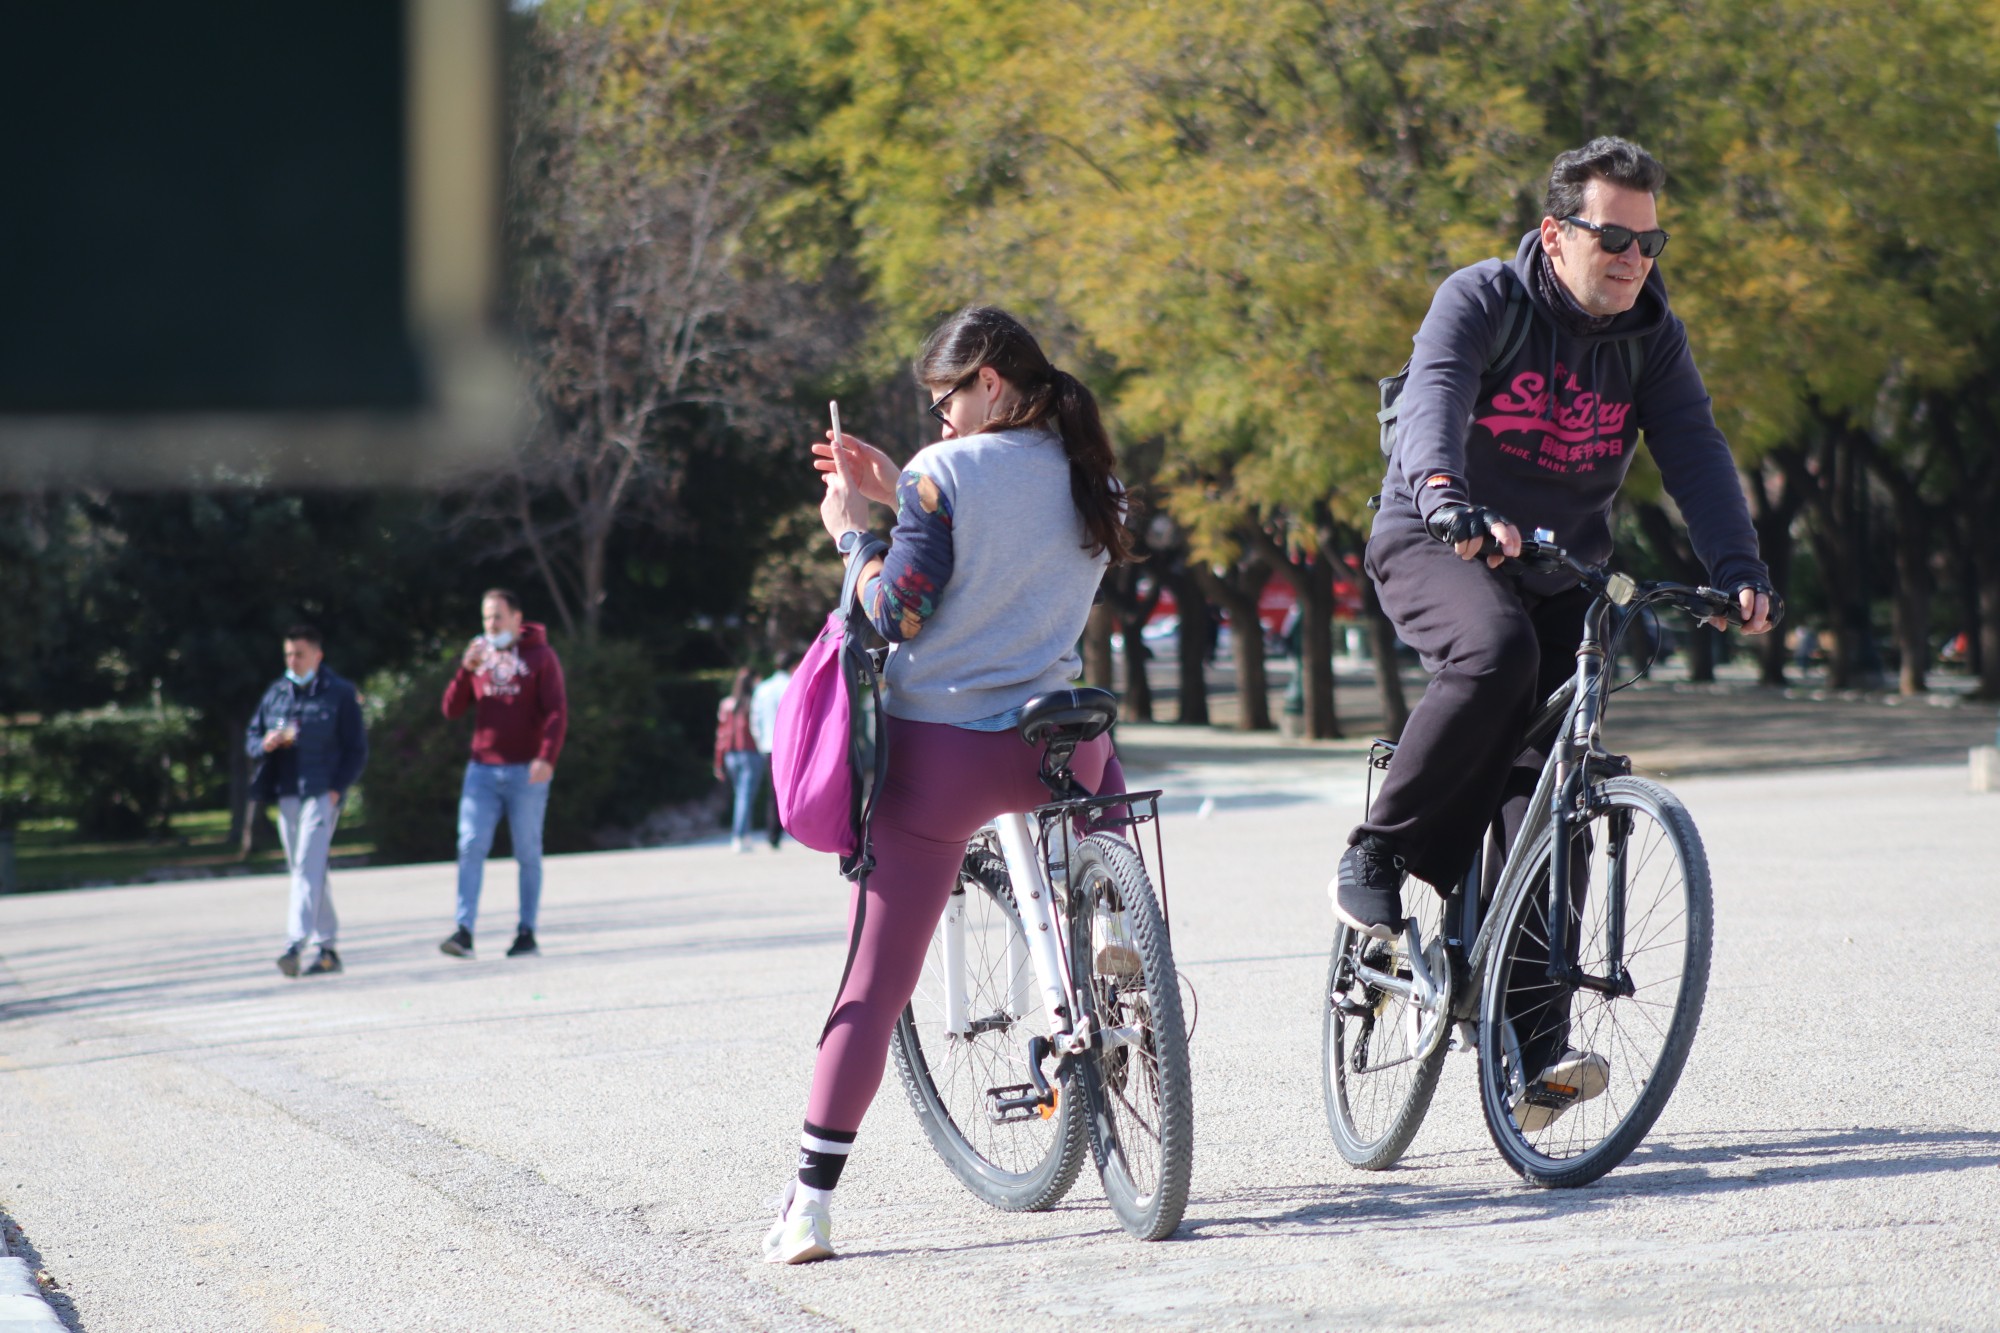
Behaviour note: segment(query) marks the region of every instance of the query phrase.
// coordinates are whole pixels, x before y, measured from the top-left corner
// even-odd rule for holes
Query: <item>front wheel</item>
[[[1481,990],[1480,1073],[1482,1105],[1490,1134],[1503,1157],[1529,1184],[1570,1188],[1592,1182],[1619,1164],[1649,1132],[1675,1088],[1699,1023],[1709,971],[1713,923],[1709,870],[1700,838],[1685,807],[1666,789],[1642,779],[1619,776],[1594,789],[1587,820],[1545,832],[1531,851],[1524,887],[1503,906]],[[1569,858],[1571,892],[1566,924],[1552,908],[1550,874],[1559,843]],[[1560,935],[1566,942],[1562,966],[1550,969],[1551,940]]]
[[[1147,1241],[1165,1238],[1178,1227],[1189,1196],[1193,1145],[1191,1075],[1179,984],[1166,927],[1143,863],[1125,840],[1102,832],[1081,840],[1070,860],[1070,964],[1078,992],[1089,994],[1101,1039],[1078,1062],[1089,1136],[1108,1201],[1127,1232]]]
[[[916,992],[894,1030],[892,1046],[901,1080],[927,1137],[948,1166],[977,1198],[1006,1211],[1039,1211],[1052,1207],[1069,1191],[1080,1171],[1084,1153],[1084,1116],[1076,1098],[1074,1077],[1058,1082],[1054,1107],[996,1121],[988,1109],[992,1090],[1030,1084],[1026,1041],[1040,1028],[1041,1004],[1005,861],[977,843],[969,852],[932,942]]]

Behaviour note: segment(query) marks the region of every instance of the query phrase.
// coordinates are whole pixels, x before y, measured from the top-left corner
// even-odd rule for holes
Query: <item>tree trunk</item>
[[[1224,611],[1231,629],[1231,644],[1239,702],[1237,729],[1245,731],[1267,731],[1272,729],[1262,623],[1258,616],[1258,600],[1270,568],[1263,560],[1254,560],[1240,566],[1226,579],[1203,565],[1192,569],[1205,594]]]
[[[1651,503],[1636,503],[1633,509],[1643,531],[1675,581],[1699,585],[1706,582],[1707,575],[1685,535],[1674,523],[1662,506]],[[1690,682],[1707,683],[1714,681],[1714,632],[1694,626],[1686,632],[1685,654]]]
[[[1169,577],[1178,609],[1177,652],[1178,724],[1207,726],[1209,722],[1206,676],[1206,664],[1213,647],[1214,631],[1209,615],[1209,605],[1198,581],[1184,564],[1179,564]]]
[[[1687,634],[1685,648],[1689,681],[1696,683],[1713,683],[1715,679],[1715,666],[1717,631],[1705,625],[1690,625]]]
[[[1333,671],[1332,571],[1323,553],[1307,563],[1304,570],[1306,589],[1301,597],[1302,621],[1300,670],[1305,674],[1305,733],[1311,739],[1336,739],[1343,736],[1336,712]]]
[[[1107,690],[1115,689],[1111,642],[1115,618],[1108,603],[1100,601],[1091,609],[1082,638],[1081,649],[1084,682],[1091,687]]]
[[[1974,557],[1979,583],[1978,595],[1979,625],[1978,631],[1979,681],[1975,697],[1984,700],[2000,700],[2000,546],[1988,536]]]
[[[1372,579],[1364,573],[1361,582],[1369,633],[1371,655],[1377,682],[1378,698],[1383,720],[1383,736],[1397,741],[1408,720],[1409,708],[1401,682],[1394,627],[1382,606]]]
[[[1751,478],[1750,491],[1755,529],[1761,556],[1770,573],[1773,588],[1780,596],[1791,599],[1794,541],[1792,528],[1802,502],[1798,488],[1790,483],[1782,468],[1760,469]],[[1788,656],[1783,630],[1775,630],[1757,640],[1760,685],[1785,686]],[[1769,488],[1778,487],[1778,496],[1773,500]]]
[[[1272,564],[1273,569],[1292,586],[1300,614],[1300,662],[1304,702],[1304,734],[1311,739],[1336,739],[1342,736],[1335,707],[1332,655],[1333,566],[1325,545],[1310,559],[1294,560],[1265,533],[1259,531],[1253,537],[1258,549]]]
[[[1126,686],[1119,713],[1124,721],[1153,722],[1153,697],[1146,668],[1149,653],[1143,639],[1143,630],[1159,599],[1157,580],[1153,591],[1143,595],[1139,594],[1140,565],[1128,564],[1110,572],[1103,585],[1104,596],[1124,644]]]
[[[245,735],[251,718],[247,714],[236,727],[228,728],[221,739],[226,743],[229,756],[229,778],[228,803],[230,823],[226,839],[226,846],[241,846],[246,856],[249,849],[245,833],[251,816],[250,783],[250,770],[252,762],[245,749]]]
[[[1930,515],[1908,476],[1884,476],[1894,465],[1891,460],[1883,460],[1877,475],[1883,475],[1895,503],[1895,559],[1897,591],[1894,603],[1894,626],[1899,652],[1899,693],[1907,697],[1926,693],[1930,652],[1929,635],[1933,581],[1931,566]]]
[[[595,644],[599,638],[603,605],[606,597],[605,580],[606,557],[610,531],[608,524],[587,523],[579,534],[582,580],[582,628],[584,641]]]
[[[1801,490],[1813,518],[1807,529],[1827,596],[1833,632],[1826,653],[1829,689],[1853,688],[1861,655],[1858,644],[1866,623],[1866,600],[1858,570],[1857,535],[1854,519],[1857,464],[1848,429],[1842,422],[1821,418],[1817,423],[1818,438],[1810,456],[1801,450],[1788,464],[1788,479]],[[1863,607],[1857,616],[1854,605],[1858,595]]]

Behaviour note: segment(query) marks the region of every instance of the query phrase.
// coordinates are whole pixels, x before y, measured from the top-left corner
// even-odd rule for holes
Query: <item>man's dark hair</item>
[[[323,647],[322,634],[316,626],[302,622],[293,624],[284,631],[283,638],[286,642],[300,641],[309,643],[316,647]]]
[[[508,589],[494,586],[483,593],[480,600],[496,599],[504,601],[512,611],[519,613],[522,609],[520,601],[516,594]]]
[[[1594,179],[1657,196],[1666,181],[1666,171],[1662,164],[1639,146],[1621,138],[1601,135],[1580,148],[1568,150],[1557,156],[1551,170],[1545,205],[1546,215],[1559,220],[1582,212],[1587,184]]]

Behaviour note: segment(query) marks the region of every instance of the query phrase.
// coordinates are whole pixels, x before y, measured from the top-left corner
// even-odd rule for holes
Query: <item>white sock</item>
[[[786,1217],[789,1221],[809,1202],[817,1202],[828,1208],[834,1191],[827,1189],[819,1189],[800,1183],[796,1183],[790,1204],[786,1212]]]

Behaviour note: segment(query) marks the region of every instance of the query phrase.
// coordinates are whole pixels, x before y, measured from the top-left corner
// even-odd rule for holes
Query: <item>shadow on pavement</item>
[[[1328,1227],[1358,1224],[1431,1228],[1564,1219],[1590,1213],[1629,1199],[1650,1196],[1701,1196],[1827,1181],[1911,1177],[2000,1165],[2000,1132],[1957,1130],[1905,1132],[1890,1128],[1694,1132],[1640,1147],[1623,1166],[1593,1185],[1574,1190],[1539,1190],[1512,1179],[1485,1185],[1429,1184],[1421,1178],[1427,1166],[1459,1165],[1492,1156],[1476,1149],[1407,1159],[1402,1169],[1368,1178],[1356,1173],[1353,1183],[1291,1189],[1277,1187],[1231,1191],[1195,1201],[1181,1236],[1317,1232]]]
[[[24,1260],[31,1273],[40,1273],[46,1270],[41,1254],[13,1218],[4,1212],[0,1212],[0,1237],[4,1237],[4,1244],[0,1244],[0,1253]],[[68,1330],[74,1333],[82,1333],[85,1327],[69,1294],[58,1285],[40,1285],[40,1294]]]

